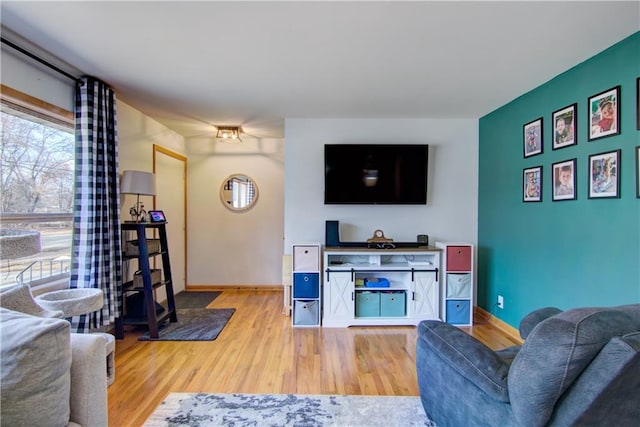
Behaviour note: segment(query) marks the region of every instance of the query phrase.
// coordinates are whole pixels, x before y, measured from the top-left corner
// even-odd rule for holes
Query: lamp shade
[[[131,170],[125,170],[122,175],[120,186],[121,193],[127,194],[148,195],[153,196],[156,194],[155,183],[155,176],[153,173]]]

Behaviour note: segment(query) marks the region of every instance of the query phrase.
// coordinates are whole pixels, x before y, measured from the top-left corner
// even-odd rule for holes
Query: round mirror
[[[220,197],[224,206],[233,211],[242,211],[247,210],[254,206],[258,198],[258,188],[252,178],[242,174],[232,174],[223,181],[220,191]]]

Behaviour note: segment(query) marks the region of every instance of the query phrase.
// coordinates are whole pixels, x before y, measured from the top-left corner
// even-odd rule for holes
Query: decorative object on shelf
[[[257,202],[259,193],[258,188],[254,180],[249,176],[242,174],[234,174],[229,176],[224,180],[220,189],[220,198],[223,205],[228,209],[232,211],[239,212],[246,211],[252,208]]]
[[[589,167],[588,171],[589,181],[589,191],[588,198],[617,198],[621,195],[619,191],[620,185],[620,162],[621,150],[614,150],[614,151],[596,154],[589,156]]]
[[[233,142],[242,142],[240,136],[243,131],[242,126],[216,126],[217,130],[216,137],[218,141]]]
[[[530,168],[525,168],[523,171],[523,202],[542,202],[542,165]]]
[[[523,126],[523,140],[524,156],[525,158],[543,153],[543,118],[541,117]]]
[[[153,210],[148,212],[149,220],[150,222],[155,223],[162,222],[166,222],[166,217],[163,211],[159,210]]]
[[[576,176],[576,158],[552,164],[552,185],[553,189],[552,196],[552,201],[569,200],[576,200],[576,187],[577,183]]]
[[[156,196],[155,181],[155,175],[152,173],[134,170],[125,170],[122,175],[120,186],[121,193],[126,194],[135,194],[137,197],[136,204],[130,208],[129,212],[133,222],[146,222],[146,212],[144,208],[144,204],[140,202],[140,195]]]
[[[553,135],[553,142],[552,149],[554,150],[577,144],[577,104],[575,103],[557,111],[552,114],[552,125],[554,126]]]
[[[417,242],[419,247],[424,247],[428,246],[429,236],[424,234],[421,234],[417,235]]]
[[[369,238],[366,243],[392,243],[393,239],[386,238],[383,231],[379,229],[378,229],[374,231],[373,237]]]
[[[620,106],[619,102],[620,96],[620,85],[593,96],[588,99],[589,116],[589,135],[588,140],[591,141],[601,138],[620,134]]]

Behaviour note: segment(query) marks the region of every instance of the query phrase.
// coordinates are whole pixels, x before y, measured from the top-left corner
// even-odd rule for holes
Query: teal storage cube
[[[380,316],[387,317],[402,317],[406,316],[406,296],[405,292],[398,291],[396,292],[384,292],[380,293]]]
[[[363,291],[356,292],[355,305],[355,313],[356,317],[380,317],[380,296],[379,292]]]
[[[448,300],[446,303],[446,323],[455,324],[465,325],[469,324],[470,320],[470,300]]]

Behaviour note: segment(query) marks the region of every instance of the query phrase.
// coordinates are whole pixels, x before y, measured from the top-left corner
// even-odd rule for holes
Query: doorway
[[[187,245],[187,157],[155,144],[153,144],[153,169],[156,179],[156,195],[154,199],[154,209],[164,211],[167,221],[166,227],[171,266],[171,271],[174,294],[185,291],[187,286],[187,271],[186,267]],[[163,287],[158,290],[157,298],[160,302],[166,299],[166,294]]]

